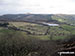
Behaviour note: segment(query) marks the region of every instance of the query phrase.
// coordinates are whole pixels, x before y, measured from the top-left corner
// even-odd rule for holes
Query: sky
[[[75,0],[0,0],[0,15],[5,14],[15,14],[26,13],[39,14],[75,14]]]

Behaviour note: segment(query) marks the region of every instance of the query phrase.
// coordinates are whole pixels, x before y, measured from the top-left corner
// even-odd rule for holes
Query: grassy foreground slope
[[[17,31],[13,30],[6,29],[2,27],[0,27],[0,56],[27,56],[34,55],[34,56],[36,55],[40,56],[40,55],[44,56],[48,56],[53,55],[54,52],[52,52],[58,48],[54,48],[56,47],[56,43],[52,42],[47,40],[48,41],[40,39],[41,38],[41,35],[39,39],[38,36],[33,36],[35,35],[31,36],[33,35],[28,35],[24,32]],[[46,37],[44,36],[43,36],[42,37]],[[44,53],[47,52],[46,54]],[[53,44],[54,44],[54,45],[53,46]]]

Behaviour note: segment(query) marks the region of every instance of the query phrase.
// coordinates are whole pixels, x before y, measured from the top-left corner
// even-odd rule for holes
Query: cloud
[[[75,4],[74,0],[0,0],[0,14],[5,14],[10,13],[8,14],[17,13],[42,13],[46,14],[44,13],[48,14],[46,13],[51,14],[55,14],[59,13],[68,14],[75,14],[75,6],[74,8]]]

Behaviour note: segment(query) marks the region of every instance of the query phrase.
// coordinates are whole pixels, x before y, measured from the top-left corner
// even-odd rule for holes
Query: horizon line
[[[7,13],[5,14],[0,14],[3,15],[11,15],[22,14],[36,14],[47,15],[53,14],[58,15],[75,15],[75,14],[71,14],[59,13]]]

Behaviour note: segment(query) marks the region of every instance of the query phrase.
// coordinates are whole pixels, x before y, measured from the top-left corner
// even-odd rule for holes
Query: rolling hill
[[[57,23],[65,23],[73,25],[75,25],[75,15],[71,15],[61,14],[8,14],[0,16],[0,20],[11,21],[22,21],[35,22],[51,22],[54,23],[52,22]]]

